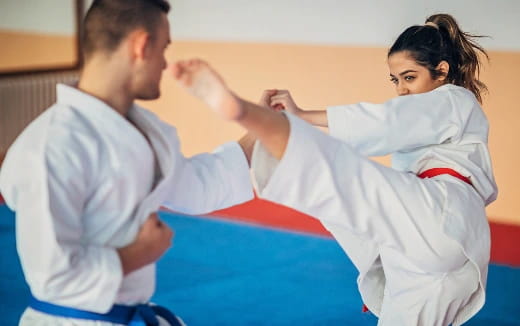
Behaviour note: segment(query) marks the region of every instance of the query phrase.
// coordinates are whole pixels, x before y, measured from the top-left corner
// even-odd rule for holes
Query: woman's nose
[[[406,95],[410,92],[409,91],[407,87],[401,83],[400,83],[396,86],[397,92],[397,93],[399,96]]]

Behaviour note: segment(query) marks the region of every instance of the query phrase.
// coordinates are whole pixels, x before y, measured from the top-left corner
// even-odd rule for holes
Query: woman
[[[333,235],[359,270],[358,286],[365,305],[379,317],[379,325],[460,325],[472,317],[484,304],[490,245],[489,229],[484,207],[496,199],[497,191],[487,147],[488,123],[479,103],[484,86],[478,79],[480,63],[479,52],[485,55],[485,51],[472,40],[472,36],[461,31],[453,17],[443,14],[430,16],[424,25],[410,27],[401,34],[388,53],[390,75],[399,96],[382,104],[361,103],[329,108],[325,111],[305,111],[298,108],[287,91],[264,91],[264,100],[273,108],[284,107],[284,115],[245,101],[230,91],[220,77],[204,62],[197,60],[176,63],[172,72],[181,84],[226,119],[235,120],[259,139],[251,162],[258,193],[261,197],[293,208],[318,218]],[[392,168],[370,161],[367,156],[392,154]],[[302,121],[329,127],[330,136]]]

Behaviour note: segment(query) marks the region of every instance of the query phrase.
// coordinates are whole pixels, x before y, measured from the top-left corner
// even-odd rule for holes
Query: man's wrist
[[[117,248],[117,252],[119,256],[124,277],[125,276],[145,265],[139,259],[141,256],[139,252],[140,250],[138,246],[134,243],[129,245],[122,248]]]

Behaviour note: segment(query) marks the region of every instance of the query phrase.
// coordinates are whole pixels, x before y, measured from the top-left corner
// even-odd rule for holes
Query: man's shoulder
[[[73,118],[73,113],[67,108],[59,104],[54,104],[43,112],[37,117],[20,133],[11,146],[10,146],[4,163],[10,162],[13,169],[16,169],[20,162],[33,162],[30,164],[36,164],[44,162],[44,159],[57,154],[71,157],[75,156],[80,157],[86,157],[86,153],[91,153],[96,151],[98,146],[94,135],[86,128],[82,128],[80,123]]]
[[[134,109],[136,113],[142,117],[146,117],[145,118],[154,122],[159,123],[167,124],[167,122],[163,120],[155,113],[149,109],[142,107],[138,105],[134,105],[133,111]]]
[[[135,114],[139,115],[140,119],[144,118],[156,126],[160,127],[163,132],[171,132],[176,133],[176,127],[172,124],[158,116],[157,114],[150,110],[142,107],[138,105],[134,105],[134,108]]]
[[[45,110],[37,117],[20,133],[13,146],[20,146],[26,148],[47,147],[51,143],[53,147],[66,146],[78,146],[82,143],[89,142],[93,142],[96,138],[96,132],[91,123],[72,107],[59,103],[55,103]]]

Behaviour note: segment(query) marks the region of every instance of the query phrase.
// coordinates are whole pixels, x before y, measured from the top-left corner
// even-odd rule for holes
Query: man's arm
[[[187,158],[182,155],[178,149],[174,156],[173,170],[170,179],[166,181],[168,185],[165,201],[163,205],[172,210],[186,214],[199,215],[222,209],[254,199],[253,188],[250,178],[248,160],[242,146],[248,151],[253,140],[248,135],[241,143],[231,142],[224,144],[211,153],[203,153]]]
[[[76,307],[97,312],[105,312],[112,306],[121,285],[123,274],[119,257],[115,248],[87,242],[85,236],[84,210],[89,196],[89,183],[93,178],[93,164],[97,159],[85,148],[94,148],[87,138],[63,128],[49,132],[49,140],[44,149],[26,148],[24,143],[17,145],[22,147],[10,158],[5,167],[7,173],[12,172],[14,178],[8,187],[12,188],[15,195],[10,198],[16,209],[17,221],[17,237],[18,251],[25,275],[33,294],[41,300],[57,303],[67,303]],[[28,144],[39,142],[33,138]]]
[[[123,275],[126,275],[147,265],[155,262],[168,250],[171,245],[173,237],[173,231],[159,219],[157,213],[152,213],[141,227],[135,241],[128,245],[117,250],[121,263]]]

